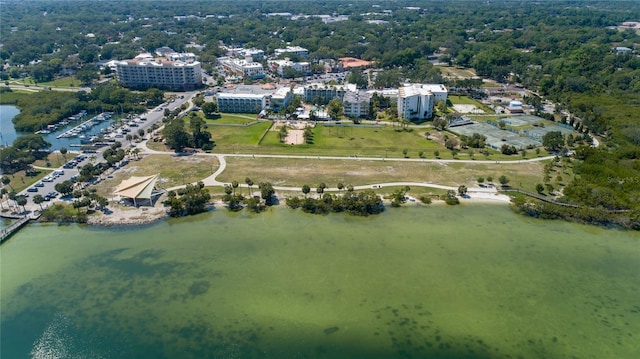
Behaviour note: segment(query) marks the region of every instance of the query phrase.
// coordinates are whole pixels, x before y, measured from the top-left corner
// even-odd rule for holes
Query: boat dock
[[[93,126],[101,122],[111,118],[111,113],[103,113],[90,119],[76,126],[71,129],[64,132],[56,137],[57,139],[64,138],[72,137],[76,137],[85,132],[89,130]]]
[[[22,217],[17,221],[12,224],[8,227],[4,229],[2,229],[0,239],[0,244],[4,243],[7,240],[16,232],[21,228],[32,219],[28,216],[23,216],[25,217]]]

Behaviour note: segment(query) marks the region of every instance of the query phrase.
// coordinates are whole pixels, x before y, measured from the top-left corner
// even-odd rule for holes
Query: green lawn
[[[493,110],[492,110],[486,105],[474,99],[472,99],[466,96],[453,95],[449,95],[447,99],[452,104],[458,104],[473,105],[487,113],[493,113]]]
[[[52,171],[37,169],[35,171],[35,176],[26,176],[24,171],[19,171],[13,174],[5,175],[12,181],[5,187],[9,192],[14,191],[17,193],[23,190],[39,181],[39,180],[52,172]]]
[[[256,122],[256,114],[235,114],[223,113],[220,118],[216,119],[207,119],[203,117],[208,124],[225,124],[244,125]]]
[[[420,158],[420,152],[423,152],[423,158],[432,159],[436,158],[434,152],[439,151],[438,159],[453,159],[452,152],[443,147],[441,138],[445,132],[431,130],[430,140],[425,140],[425,133],[428,129],[416,129],[412,131],[397,131],[391,126],[380,128],[372,128],[355,126],[349,127],[326,127],[319,124],[314,130],[314,144],[289,145],[280,143],[277,131],[268,131],[262,142],[258,144],[259,138],[270,128],[271,122],[261,122],[248,126],[209,126],[208,130],[212,133],[212,139],[217,143],[212,152],[220,153],[279,154],[321,156],[354,156],[400,158],[405,157],[403,150],[407,149],[407,158]],[[521,159],[521,155],[505,156],[496,151],[490,150],[490,154],[487,158],[475,149],[472,157],[468,150],[461,150],[454,158],[462,160],[505,160],[516,161]],[[149,147],[156,150],[167,150],[161,143],[148,142]],[[537,157],[534,151],[530,150],[525,158],[529,159]],[[542,151],[540,156],[547,155],[546,151]]]
[[[408,149],[407,155],[412,158],[419,158],[419,151],[424,151],[425,156],[432,155],[433,151],[441,148],[438,143],[424,139],[424,131],[416,130],[409,132],[404,131],[396,132],[391,127],[381,128],[368,128],[355,126],[349,127],[327,127],[320,125],[314,129],[314,144],[292,145],[280,144],[277,131],[270,131],[263,140],[260,147],[263,152],[286,154],[315,155],[354,156],[397,157],[404,157],[402,150]]]
[[[453,104],[469,104],[474,105],[478,107],[483,106],[481,105],[483,104],[476,100],[470,98],[466,96],[453,95],[449,95],[448,98]]]
[[[212,134],[212,139],[216,142],[215,152],[241,152],[245,151],[250,152],[255,152],[260,138],[267,129],[271,126],[271,122],[261,122],[254,125],[244,127],[228,126],[209,126],[208,129]]]
[[[71,77],[64,77],[55,79],[51,81],[45,82],[40,82],[36,83],[31,77],[28,77],[24,79],[12,79],[8,81],[11,83],[17,85],[35,85],[39,86],[62,87],[69,87],[80,86],[80,81]]]

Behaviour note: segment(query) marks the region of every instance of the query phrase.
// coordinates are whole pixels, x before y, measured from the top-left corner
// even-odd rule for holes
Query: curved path
[[[443,163],[483,163],[488,164],[521,163],[534,162],[552,159],[556,156],[549,156],[526,160],[508,161],[466,160],[413,159],[401,158],[360,157],[322,156],[282,155],[225,154],[197,153],[194,155],[203,156],[213,156],[217,158],[219,162],[219,168],[211,175],[201,180],[206,186],[223,186],[228,183],[218,181],[217,178],[227,167],[226,157],[255,158],[311,159],[326,160],[382,161],[428,162]],[[457,187],[440,185],[428,182],[387,182],[383,183],[375,183],[364,185],[354,186],[354,190],[374,189],[378,189],[386,187],[399,187],[403,186],[416,187],[422,187],[457,191]],[[496,200],[509,202],[509,196],[498,194],[495,187],[470,187],[468,190],[468,198]],[[165,151],[160,151],[149,149],[146,145],[146,140],[137,145],[142,150],[141,154],[162,154],[171,155],[175,152]],[[295,192],[301,191],[301,187],[281,186],[274,186],[274,190]],[[336,187],[329,187],[324,190],[328,192],[338,192],[342,191]],[[168,190],[176,190],[185,186],[180,185],[165,189]],[[250,188],[245,184],[239,184],[239,188]]]

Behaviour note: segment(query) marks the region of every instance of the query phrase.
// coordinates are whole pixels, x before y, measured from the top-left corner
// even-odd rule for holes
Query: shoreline
[[[163,205],[158,201],[154,207],[141,207],[135,208],[127,207],[124,209],[119,205],[115,208],[110,208],[111,213],[107,214],[102,213],[89,216],[86,224],[91,226],[114,227],[119,226],[123,227],[147,225],[170,218],[167,211]],[[510,197],[500,194],[478,193],[474,193],[460,199],[460,204],[510,204]],[[402,206],[420,206],[439,205],[446,204],[441,200],[435,200],[430,204],[423,204],[416,200],[416,202],[407,202]],[[209,207],[218,208],[225,208],[225,203],[219,199],[211,202]],[[286,207],[286,197],[278,197],[279,204],[271,206],[277,208],[282,207]],[[384,200],[385,207],[389,207],[390,201]]]

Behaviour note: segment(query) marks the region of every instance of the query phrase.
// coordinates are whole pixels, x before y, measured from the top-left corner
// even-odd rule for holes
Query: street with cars
[[[53,171],[34,184],[17,194],[17,196],[24,196],[27,200],[25,207],[28,210],[35,211],[50,205],[55,200],[70,200],[70,198],[61,198],[60,194],[55,190],[55,185],[63,182],[67,180],[75,180],[79,174],[79,168],[89,163],[96,164],[100,162],[104,162],[102,154],[108,147],[104,147],[90,153],[68,153],[75,156],[58,167],[44,168],[36,168],[40,170],[49,170]],[[139,115],[138,118],[143,118],[146,120],[135,122],[136,127],[145,131],[155,123],[161,123],[164,115],[164,109],[168,109],[172,111],[186,103],[195,95],[195,92],[188,92],[177,95],[174,100],[164,103],[157,107]],[[42,195],[45,201],[41,206],[34,203],[33,196],[37,194]],[[120,142],[124,148],[132,145],[124,137],[116,138],[114,142]]]

